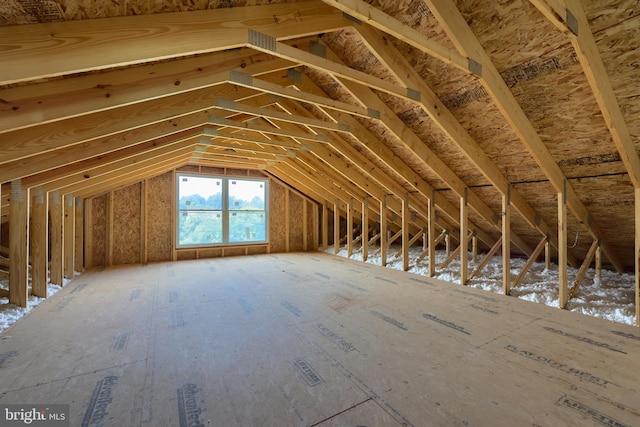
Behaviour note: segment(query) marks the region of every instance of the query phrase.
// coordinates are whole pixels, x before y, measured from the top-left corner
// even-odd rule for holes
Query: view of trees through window
[[[179,174],[177,178],[178,210],[178,246],[198,246],[262,242],[267,241],[267,180],[242,179],[227,177],[213,177]]]

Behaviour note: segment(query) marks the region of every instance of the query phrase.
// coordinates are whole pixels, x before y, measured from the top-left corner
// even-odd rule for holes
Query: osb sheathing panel
[[[316,250],[319,248],[313,246],[314,237],[314,233],[319,233],[316,235],[320,236],[321,234],[320,230],[316,230],[314,227],[314,211],[318,211],[319,206],[316,204],[308,201],[307,212],[307,224],[308,224],[306,232],[307,244],[309,246],[303,249],[308,250]],[[319,238],[318,240],[319,244],[320,242]]]
[[[638,76],[640,72],[640,10],[637,6],[637,1],[616,1],[615,7],[611,6],[605,8],[597,2],[590,2],[586,5],[592,29],[614,91],[634,141],[637,148],[640,143],[640,93],[638,87]]]
[[[138,183],[133,185],[116,190],[112,193],[113,211],[112,227],[113,229],[113,264],[122,264],[140,262],[141,234],[141,185]]]
[[[282,252],[286,251],[286,229],[287,225],[286,220],[286,211],[288,208],[285,202],[285,198],[286,188],[275,180],[271,180],[269,187],[269,209],[270,213],[269,218],[269,238],[271,245],[271,252]]]
[[[107,194],[90,199],[92,213],[91,218],[92,219],[90,231],[92,238],[93,246],[90,248],[93,266],[102,265],[107,265],[107,260],[108,228],[107,219],[108,197]]]
[[[167,12],[175,12],[255,5],[264,4],[266,1],[254,0],[183,0],[179,1],[169,0],[128,0],[124,1],[102,0],[50,0],[46,1],[26,0],[4,0],[0,6],[0,25],[8,25],[69,20],[75,20]],[[269,0],[268,3],[284,3],[288,0]]]
[[[146,181],[147,195],[146,208],[147,206],[147,258],[148,262],[169,261],[172,259],[171,245],[173,232],[171,217],[172,219],[172,203],[171,196],[174,184],[173,179],[173,174],[170,172],[162,175],[151,178]]]
[[[306,230],[304,226],[303,208],[304,200],[299,196],[293,192],[290,192],[289,201],[289,220],[290,224],[289,243],[289,249],[292,251],[300,251],[305,250],[303,243],[303,237]]]
[[[181,251],[177,251],[177,260],[190,260],[197,259],[197,251],[195,250],[179,250]]]

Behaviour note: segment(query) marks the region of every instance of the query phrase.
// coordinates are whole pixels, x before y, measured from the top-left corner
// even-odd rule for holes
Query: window
[[[258,243],[267,242],[267,180],[238,178],[234,177],[216,177],[197,175],[177,174],[177,216],[177,246],[182,247]]]

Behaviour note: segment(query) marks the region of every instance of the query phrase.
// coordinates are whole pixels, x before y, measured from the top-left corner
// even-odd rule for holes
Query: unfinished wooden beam
[[[530,256],[525,264],[512,284],[511,289],[519,285],[524,277],[538,257],[547,244],[549,240],[546,236],[540,242],[535,249],[532,255]]]
[[[511,287],[511,245],[511,211],[510,207],[511,203],[511,186],[508,186],[506,193],[502,195],[502,259],[503,281],[503,295],[509,295]]]
[[[460,276],[460,285],[466,285],[468,274],[468,245],[469,241],[467,237],[468,233],[468,189],[465,187],[464,195],[460,199]],[[474,237],[472,232],[470,237]]]
[[[500,248],[502,244],[502,239],[498,239],[494,245],[491,248],[488,253],[487,253],[476,267],[473,272],[469,275],[468,280],[470,280],[479,274],[484,269],[491,259],[497,252]]]
[[[436,244],[435,237],[435,226],[436,220],[435,215],[436,195],[436,191],[432,190],[431,198],[429,199],[428,212],[428,237],[429,241],[427,250],[428,250],[429,263],[428,268],[428,276],[432,278],[435,274],[435,248]]]
[[[50,77],[154,61],[163,59],[189,56],[246,46],[248,29],[264,32],[279,40],[338,30],[350,26],[353,22],[344,18],[341,12],[318,1],[297,2],[294,15],[289,4],[277,4],[239,8],[219,8],[208,10],[102,18],[91,25],[91,31],[87,31],[86,23],[79,21],[52,22],[39,26],[15,26],[0,28],[0,48],[3,52],[3,66],[0,72],[0,85]]]
[[[206,54],[174,61],[145,64],[135,67],[120,68],[102,72],[77,75],[70,79],[55,79],[3,89],[3,98],[12,114],[0,118],[0,133],[101,111],[105,111],[157,98],[167,97],[186,92],[228,83],[231,70],[238,69],[245,73],[258,76],[268,72],[284,70],[295,65],[289,61],[274,59],[262,53],[257,53],[251,49],[245,48]]]
[[[277,41],[273,38],[261,33],[249,30],[249,41],[248,45],[259,51],[265,52],[286,60],[298,63],[322,72],[327,73],[340,78],[349,80],[356,84],[363,85],[400,98],[410,102],[416,102],[416,99],[420,97],[420,93],[413,88],[400,86],[378,78],[367,73],[359,71],[344,65]]]
[[[445,268],[459,255],[460,255],[463,248],[463,244],[459,244],[453,251],[450,251],[447,257],[439,267],[441,269]],[[461,237],[461,241],[466,241],[467,243],[464,247],[468,250],[468,243],[472,237],[472,233],[468,233],[466,239]],[[445,239],[450,237],[450,233],[445,229]],[[467,279],[467,277],[464,278]]]
[[[396,38],[408,44],[425,51],[432,56],[465,72],[470,73],[469,66],[469,59],[463,57],[453,50],[429,38],[423,34],[411,28],[392,17],[386,14],[365,2],[360,0],[324,0],[327,4],[331,5],[356,18],[392,35]]]
[[[381,123],[434,172],[443,179],[458,196],[462,197],[466,186],[463,180],[434,153],[374,92],[367,88],[341,79],[341,84],[363,104],[375,108],[379,115]],[[394,48],[384,39],[380,33],[367,26],[359,26],[355,28],[362,34],[363,42],[369,45],[374,53],[403,84],[419,87],[422,94],[420,99],[427,98],[418,104],[423,108],[433,106],[426,111],[438,125],[443,127],[450,121],[457,124],[456,130],[460,136],[472,141],[471,137],[433,92],[398,50]],[[396,170],[401,171],[406,180],[427,199],[433,188],[419,176],[415,177],[409,176],[406,171],[411,169],[397,160],[397,156],[391,156],[385,162]],[[467,190],[470,205],[480,216],[497,229],[501,229],[499,221],[495,221],[495,213],[472,191]],[[448,203],[444,198],[438,198],[438,207],[457,223],[459,219],[459,208]],[[380,156],[381,149],[370,143],[371,138],[356,136],[360,142],[373,152]],[[514,243],[525,253],[531,253],[531,248],[518,236],[513,234]],[[474,142],[472,162],[483,153]],[[479,236],[488,245],[493,242],[493,238],[487,235]],[[331,59],[337,61],[337,55],[331,53]],[[352,134],[358,125],[351,125]]]
[[[346,209],[347,237],[347,257],[351,258],[353,251],[353,218],[354,198],[350,198],[346,205]]]
[[[362,233],[361,237],[362,245],[361,249],[362,257],[362,261],[366,262],[368,258],[369,244],[368,236],[369,228],[369,197],[368,195],[362,203],[362,216],[361,223],[362,221],[361,233]]]
[[[94,246],[94,238],[92,229],[93,223],[93,204],[91,199],[86,198],[83,202],[84,207],[83,228],[83,233],[84,239],[83,243],[84,263],[84,267],[88,269],[94,266],[93,255],[92,250]]]
[[[322,250],[325,251],[328,249],[328,240],[329,218],[329,213],[328,204],[326,201],[322,206]]]
[[[380,202],[380,215],[379,213],[380,221],[380,242],[381,264],[382,266],[386,266],[387,262],[387,217],[386,219],[387,211],[387,195],[384,195]]]
[[[477,262],[478,248],[478,239],[474,229],[474,234],[472,240],[472,260],[474,263]]]
[[[363,37],[363,41],[371,47],[374,53],[387,67],[394,76],[405,84],[419,88],[421,95],[421,100],[419,105],[450,139],[455,144],[464,152],[467,157],[478,169],[496,188],[499,192],[504,193],[508,185],[508,180],[480,147],[470,134],[438,97],[402,54],[388,43],[383,35],[369,27],[364,25],[355,27]],[[460,197],[466,184],[452,171],[448,167],[436,164],[441,162],[436,155],[425,153],[424,144],[413,142],[410,132],[403,132],[399,137],[412,148],[420,158],[429,159],[429,167],[442,177]],[[542,235],[548,234],[552,231],[544,221],[540,221],[539,216],[531,206],[518,192],[512,191],[512,200],[517,210],[530,225],[540,231]],[[469,192],[469,205],[498,230],[500,230],[500,223],[494,220],[494,212],[473,192]],[[512,234],[512,242],[526,254],[531,254],[531,248],[516,235]],[[380,108],[382,117],[386,123],[388,118],[383,114],[386,110]],[[492,244],[493,239],[484,243]]]
[[[9,234],[9,303],[15,304],[20,307],[26,308],[28,301],[28,248],[29,226],[29,200],[28,189],[23,187],[21,180],[16,180],[11,182],[11,196],[10,211]]]
[[[82,198],[76,196],[74,206],[75,218],[74,222],[75,230],[74,232],[75,244],[74,266],[75,270],[80,272],[84,271],[84,253],[83,249],[84,233],[84,213],[83,206],[84,206]]]
[[[408,271],[409,267],[409,247],[411,243],[409,241],[409,223],[411,212],[410,214],[409,197],[409,193],[406,193],[404,198],[402,200],[402,250],[402,261],[403,271]]]
[[[336,199],[333,210],[334,212],[334,254],[338,254],[340,250],[340,238],[341,240],[340,231],[340,200]]]
[[[423,231],[418,231],[420,232],[415,233],[415,235],[409,239],[409,247],[413,246],[416,242],[422,239],[423,239]],[[395,257],[399,257],[402,256],[403,250],[403,248],[402,248],[394,254]],[[423,257],[418,260],[425,258]]]
[[[587,254],[584,259],[583,263],[578,272],[569,290],[567,300],[569,301],[577,294],[580,284],[593,260],[596,252],[599,246],[599,243],[596,239],[592,244]]]
[[[63,250],[64,261],[63,263],[64,269],[63,273],[65,278],[70,279],[74,279],[75,263],[74,259],[75,253],[74,247],[75,241],[74,235],[75,229],[75,209],[74,198],[72,194],[66,194],[64,197],[64,239],[63,237],[64,245]]]
[[[601,249],[599,245],[597,246],[595,257],[595,276],[598,280],[602,278],[602,260]]]
[[[49,204],[48,202],[50,221],[50,282],[60,286],[64,285],[63,274],[63,210],[61,196],[59,190],[49,191]]]
[[[48,218],[46,194],[41,186],[29,190],[32,195],[31,225],[29,230],[30,242],[30,250],[32,281],[32,294],[38,297],[44,298],[48,298],[48,277],[47,273],[48,259]]]
[[[482,70],[479,76],[481,82],[502,114],[523,143],[556,191],[565,193],[568,207],[579,221],[586,226],[593,238],[599,238],[604,252],[615,269],[621,273],[624,269],[618,256],[595,222],[591,220],[591,216],[571,185],[567,184],[565,176],[511,91],[477,38],[456,6],[447,0],[424,0],[460,53],[472,57],[481,64]],[[515,198],[513,194],[511,200],[515,203]]]
[[[612,87],[611,82],[591,30],[582,2],[575,0],[561,0],[553,6],[542,0],[530,0],[556,27],[569,37],[606,123],[627,172],[634,186],[640,188],[640,159],[637,154],[636,149],[629,130]],[[575,22],[570,26],[567,21],[569,15]]]
[[[558,193],[558,257],[559,279],[559,307],[563,309],[566,308],[568,287],[567,280],[567,198],[567,194],[564,190]]]
[[[635,245],[634,249],[635,257],[634,273],[635,277],[635,299],[636,326],[640,326],[640,188],[634,188],[635,207],[634,211],[635,223]]]

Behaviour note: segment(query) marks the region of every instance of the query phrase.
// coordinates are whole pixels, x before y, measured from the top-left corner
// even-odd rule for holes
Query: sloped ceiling
[[[640,186],[640,164],[637,153],[640,129],[640,9],[633,0],[582,2],[575,0],[401,0],[221,1],[210,0],[46,1],[9,0],[0,5],[0,177],[4,220],[12,181],[22,179],[22,185],[85,198],[186,164],[259,168],[283,180],[323,205],[353,201],[355,212],[362,211],[365,200],[374,211],[384,199],[391,213],[389,220],[399,222],[403,200],[409,200],[413,230],[425,228],[430,200],[434,201],[440,228],[459,229],[461,198],[469,203],[469,226],[487,249],[501,238],[503,203],[510,202],[512,251],[528,255],[546,237],[557,248],[558,193],[569,208],[568,235],[571,261],[579,263],[597,238],[608,263],[620,271],[634,267],[634,186]]]

